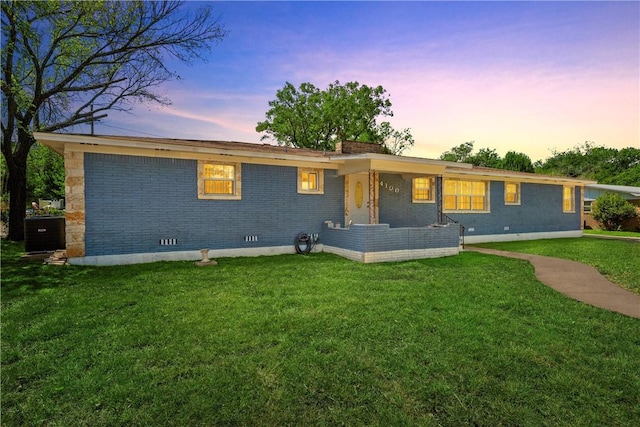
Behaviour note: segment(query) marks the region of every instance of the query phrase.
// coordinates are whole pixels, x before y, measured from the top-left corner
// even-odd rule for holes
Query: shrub
[[[623,222],[627,219],[634,218],[637,214],[634,206],[617,193],[605,193],[597,198],[592,208],[592,216],[597,221],[607,230],[619,230]]]

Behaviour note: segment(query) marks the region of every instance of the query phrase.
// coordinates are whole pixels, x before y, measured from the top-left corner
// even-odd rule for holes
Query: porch
[[[392,228],[387,224],[352,224],[346,228],[327,220],[323,227],[322,239],[323,251],[336,254],[351,260],[366,263],[392,261],[397,261],[448,256],[459,254],[461,232],[458,224],[436,224],[420,227],[402,227]]]

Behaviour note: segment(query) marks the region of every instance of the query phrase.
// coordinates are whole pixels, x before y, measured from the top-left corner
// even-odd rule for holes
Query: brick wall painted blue
[[[576,206],[576,213],[563,213],[563,185],[553,185],[526,183],[521,183],[521,205],[504,205],[504,182],[492,181],[490,185],[490,213],[444,213],[465,226],[467,235],[484,235],[518,233],[549,232],[577,230],[581,230],[580,213],[580,207]],[[575,187],[575,203],[579,206],[580,194],[580,187]],[[473,227],[473,231],[468,230]]]
[[[336,229],[325,226],[323,237],[323,243],[330,246],[366,253],[399,250],[431,249],[457,247],[459,246],[459,228],[453,225],[442,227],[408,227],[390,228],[388,224],[365,225],[361,224],[353,224],[347,229]]]
[[[242,164],[242,200],[200,200],[197,196],[197,160],[188,160],[86,153],[85,158],[85,194],[86,228],[85,243],[87,256],[191,250],[262,247],[292,245],[299,232],[321,233],[324,220],[339,222],[344,220],[344,178],[338,176],[334,170],[325,170],[324,195],[297,194],[297,168],[293,167],[246,164]],[[159,245],[160,239],[177,239],[177,245]],[[258,236],[258,242],[244,242],[244,236]]]
[[[437,222],[437,208],[436,203],[412,203],[412,179],[403,179],[401,175],[391,174],[380,174],[379,177],[380,186],[379,191],[379,223],[384,224],[388,224],[392,227],[412,227],[429,225]]]

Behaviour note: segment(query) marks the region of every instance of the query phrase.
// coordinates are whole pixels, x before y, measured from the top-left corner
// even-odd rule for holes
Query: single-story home
[[[640,206],[640,187],[631,186],[613,185],[605,184],[589,183],[585,185],[585,211],[590,211],[591,204],[600,196],[607,193],[614,193],[618,194],[625,199],[636,206]]]
[[[475,167],[469,164],[382,154],[379,145],[345,141],[332,152],[250,143],[48,133],[35,133],[36,139],[64,156],[66,177],[66,250],[71,264],[119,264],[169,260],[200,260],[200,249],[208,249],[211,257],[294,253],[296,240],[303,232],[316,251],[327,251],[361,262],[401,260],[459,254],[462,243],[582,236],[583,216],[584,180]]]
[[[584,203],[584,224],[586,228],[591,228],[596,229],[600,228],[600,224],[593,218],[591,213],[592,205],[598,197],[607,193],[613,193],[619,195],[630,203],[636,206],[636,210],[639,216],[628,220],[622,224],[622,229],[630,231],[640,231],[640,187],[592,183],[585,184]]]

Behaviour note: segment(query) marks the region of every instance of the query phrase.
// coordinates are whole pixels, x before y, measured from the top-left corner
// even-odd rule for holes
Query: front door
[[[347,192],[348,196],[346,201],[347,203],[347,207],[346,224],[352,223],[359,224],[369,224],[369,173],[360,173],[348,175]]]

